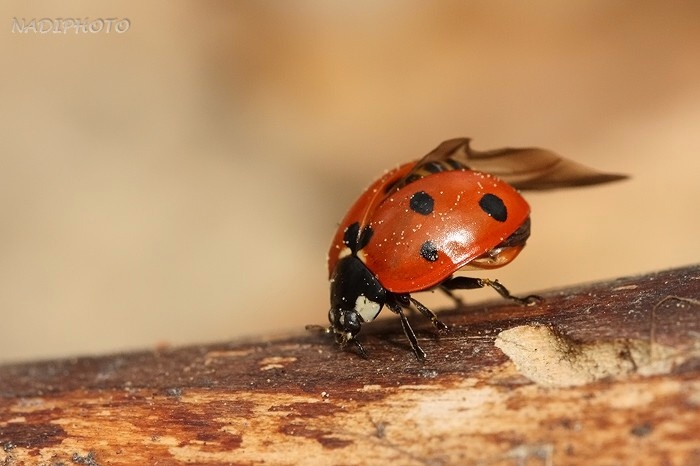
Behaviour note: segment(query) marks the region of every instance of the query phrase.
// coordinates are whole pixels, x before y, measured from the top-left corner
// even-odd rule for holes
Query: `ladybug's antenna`
[[[332,327],[326,327],[316,324],[308,324],[305,326],[305,330],[320,333],[327,333],[325,334],[331,333],[332,329]]]

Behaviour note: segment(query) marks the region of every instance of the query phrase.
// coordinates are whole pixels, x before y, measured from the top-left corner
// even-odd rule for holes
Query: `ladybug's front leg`
[[[441,288],[448,292],[452,290],[475,289],[481,288],[488,286],[494,289],[503,297],[514,301],[523,305],[533,305],[543,300],[540,296],[534,295],[530,295],[523,297],[518,297],[511,294],[506,287],[496,280],[485,279],[459,276],[450,278],[441,283]]]
[[[405,334],[418,361],[424,361],[426,354],[418,344],[416,336],[403,311],[401,303],[391,300],[386,303],[390,310],[399,315],[402,327]]]

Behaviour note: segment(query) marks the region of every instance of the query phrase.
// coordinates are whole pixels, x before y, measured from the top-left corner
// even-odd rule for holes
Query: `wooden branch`
[[[440,314],[451,330],[439,334],[420,315],[412,319],[428,359],[422,364],[415,361],[396,318],[367,324],[361,333],[370,361],[337,349],[327,335],[306,333],[283,339],[188,347],[156,351],[0,366],[0,460],[9,465],[284,464],[472,464],[489,465],[532,464],[700,464],[700,265],[550,292],[541,304],[526,308],[498,300]]]

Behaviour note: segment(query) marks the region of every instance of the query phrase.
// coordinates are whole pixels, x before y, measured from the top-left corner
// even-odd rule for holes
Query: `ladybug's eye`
[[[358,313],[354,311],[346,311],[341,314],[340,319],[340,323],[345,331],[348,332],[354,336],[360,331],[361,326],[361,322]]]
[[[358,313],[352,310],[342,310],[331,308],[329,312],[329,320],[334,332],[338,335],[354,336],[358,334],[361,328],[361,318]]]

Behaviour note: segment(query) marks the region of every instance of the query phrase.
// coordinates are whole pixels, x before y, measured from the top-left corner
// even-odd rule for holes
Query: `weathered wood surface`
[[[440,314],[452,330],[438,335],[419,315],[413,319],[421,344],[429,355],[424,364],[416,362],[395,318],[364,327],[362,337],[371,360],[335,349],[327,335],[304,333],[284,339],[217,344],[138,353],[0,366],[0,459],[5,465],[288,464],[472,464],[487,465],[616,464],[700,465],[700,265],[546,293],[544,302],[530,308],[494,301]]]

